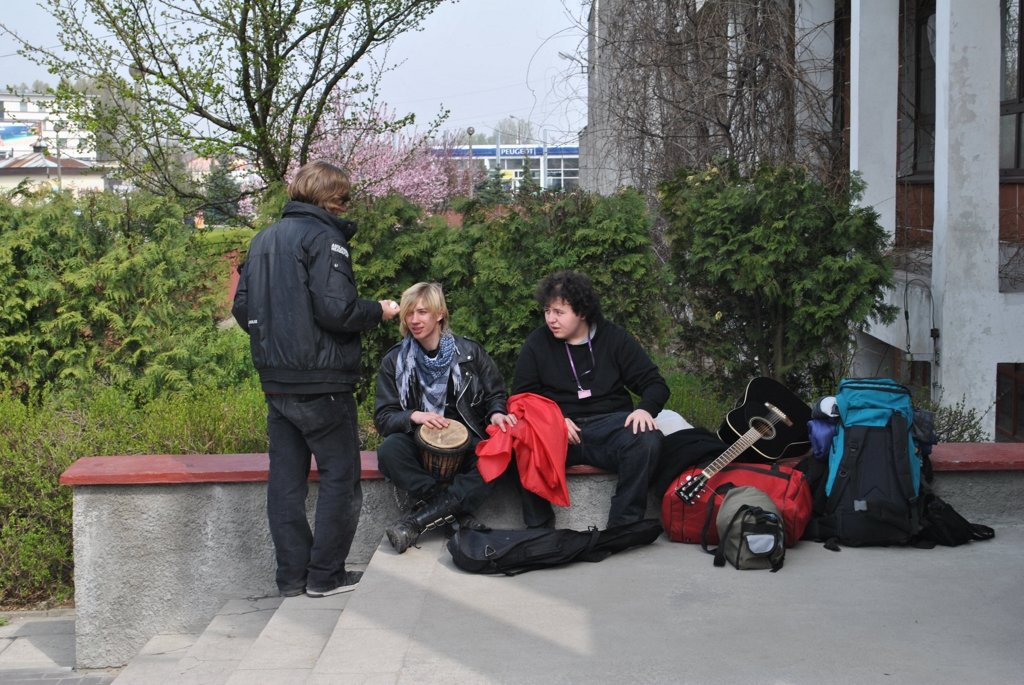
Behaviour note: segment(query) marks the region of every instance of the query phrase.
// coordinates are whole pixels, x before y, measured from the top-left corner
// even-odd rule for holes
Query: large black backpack
[[[912,434],[913,410],[909,389],[889,379],[871,378],[867,379],[844,379],[840,384],[836,399],[838,414],[836,433],[832,440],[827,464],[811,464],[825,473],[809,473],[815,498],[813,515],[804,537],[852,546],[909,544],[921,530],[921,459]]]
[[[636,546],[652,543],[663,531],[658,519],[646,519],[641,521],[602,530],[592,529],[585,531],[565,529],[485,530],[459,529],[446,544],[456,566],[465,571],[476,573],[514,575],[538,569],[561,565],[577,561],[597,562],[617,552]]]

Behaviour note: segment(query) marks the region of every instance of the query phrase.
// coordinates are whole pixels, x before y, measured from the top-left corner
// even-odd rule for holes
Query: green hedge
[[[224,286],[231,269],[227,254],[244,251],[253,230],[195,231],[186,225],[182,208],[170,199],[141,194],[120,195],[99,193],[76,200],[67,195],[27,194],[0,202],[0,462],[0,604],[60,602],[72,596],[71,492],[57,484],[59,476],[79,456],[120,454],[265,452],[265,406],[249,359],[247,338],[237,327],[222,325],[228,316]],[[661,267],[650,252],[648,211],[637,193],[625,192],[605,199],[585,194],[520,196],[515,204],[496,206],[468,201],[462,226],[452,227],[396,196],[354,209],[360,229],[352,245],[361,295],[369,299],[394,298],[415,281],[438,281],[446,286],[455,330],[483,342],[508,377],[525,333],[542,322],[531,294],[540,278],[558,267],[586,270],[603,292],[605,313],[653,345],[664,332],[656,297],[662,287]],[[372,428],[373,379],[381,356],[398,339],[397,326],[389,323],[364,337],[363,383],[358,391],[363,448],[374,449],[380,440]],[[260,221],[274,220],[281,197],[273,195]]]
[[[114,388],[100,389],[89,399],[72,406],[48,402],[32,408],[13,398],[0,399],[0,605],[64,601],[72,596],[71,489],[58,485],[59,475],[80,457],[96,455],[175,453],[266,452],[265,407],[262,394],[254,384],[228,393],[218,389],[203,391],[190,398],[179,396],[159,398],[140,408],[128,397]]]

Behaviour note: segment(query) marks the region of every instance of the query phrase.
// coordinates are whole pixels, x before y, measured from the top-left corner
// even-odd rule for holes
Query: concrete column
[[[851,170],[860,172],[868,187],[860,203],[865,206],[873,206],[880,214],[879,222],[891,234],[895,234],[895,187],[897,160],[897,127],[899,3],[892,0],[851,0],[851,63],[850,164]]]
[[[998,0],[965,3],[955,0],[938,0],[936,8],[936,129],[934,187],[935,192],[932,287],[940,333],[938,358],[933,369],[940,401],[947,406],[966,399],[966,405],[986,414],[982,426],[993,434],[997,362],[1021,357],[1019,305],[1016,318],[1008,316],[1006,298],[998,293],[999,72],[1000,28]]]
[[[795,58],[803,79],[797,83],[798,144],[805,159],[811,158],[818,151],[808,139],[810,132],[825,133],[831,130],[832,124],[831,98],[824,95],[834,92],[833,76],[835,41],[835,0],[797,0],[795,4],[796,39]]]

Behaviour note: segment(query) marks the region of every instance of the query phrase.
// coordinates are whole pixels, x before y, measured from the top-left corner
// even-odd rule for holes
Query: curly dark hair
[[[544,308],[557,299],[563,299],[569,304],[577,315],[592,323],[598,323],[602,320],[601,305],[590,279],[584,274],[568,270],[560,270],[548,276],[539,284],[535,293],[535,300]]]

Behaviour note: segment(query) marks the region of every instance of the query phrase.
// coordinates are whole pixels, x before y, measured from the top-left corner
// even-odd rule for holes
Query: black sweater
[[[662,410],[671,393],[658,369],[638,342],[625,329],[603,320],[597,326],[592,341],[593,361],[587,343],[569,345],[553,336],[545,325],[535,330],[527,337],[519,356],[514,373],[513,393],[531,392],[549,398],[557,403],[566,417],[579,418],[622,411],[631,412],[634,408],[630,391],[639,397],[638,407],[655,416]],[[590,391],[590,397],[582,398],[567,354],[571,354],[582,389]]]

